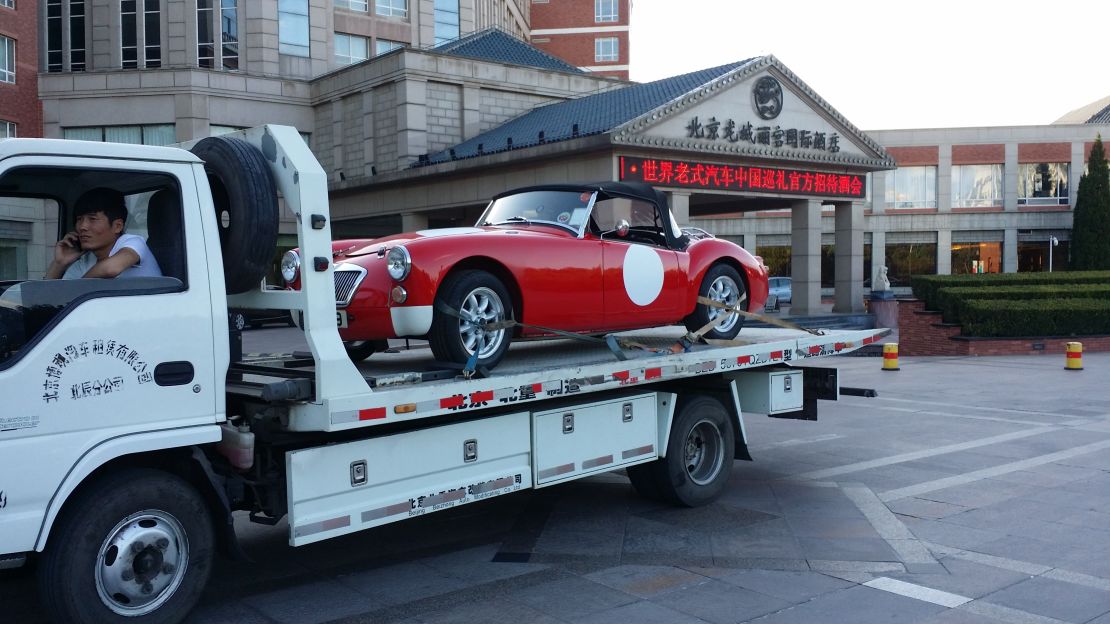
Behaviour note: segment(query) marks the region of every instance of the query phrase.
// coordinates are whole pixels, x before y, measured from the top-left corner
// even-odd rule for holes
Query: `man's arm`
[[[82,252],[76,232],[69,232],[56,244],[55,249],[54,257],[45,274],[43,279],[61,279],[67,268],[82,256]]]
[[[114,278],[118,276],[125,270],[139,263],[140,257],[138,253],[133,249],[129,247],[122,247],[118,252],[111,256],[99,261],[85,273],[84,278]]]

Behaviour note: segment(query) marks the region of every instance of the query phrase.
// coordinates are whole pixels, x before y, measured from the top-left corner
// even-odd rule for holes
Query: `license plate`
[[[340,328],[348,328],[348,319],[347,312],[342,310],[337,310],[337,326]]]

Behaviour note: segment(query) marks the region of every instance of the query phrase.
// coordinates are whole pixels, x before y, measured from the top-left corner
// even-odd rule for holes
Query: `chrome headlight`
[[[286,282],[292,282],[296,280],[301,263],[301,259],[298,253],[294,250],[290,250],[283,255],[280,265],[281,275]]]
[[[404,280],[409,274],[411,270],[411,258],[409,253],[405,247],[399,246],[391,248],[386,256],[386,266],[388,274],[395,280],[400,281]]]

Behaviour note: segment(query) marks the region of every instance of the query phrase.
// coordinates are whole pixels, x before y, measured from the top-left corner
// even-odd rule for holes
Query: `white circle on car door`
[[[623,263],[623,279],[626,292],[632,302],[639,306],[646,306],[654,302],[661,292],[664,279],[664,271],[663,264],[656,251],[645,246],[632,244],[627,248]]]

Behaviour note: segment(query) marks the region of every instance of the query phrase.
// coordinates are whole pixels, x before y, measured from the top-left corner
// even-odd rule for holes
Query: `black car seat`
[[[185,261],[183,215],[178,195],[174,189],[163,189],[155,193],[149,200],[147,219],[148,235],[147,244],[158,263],[164,276],[176,278],[187,284],[187,274]]]

